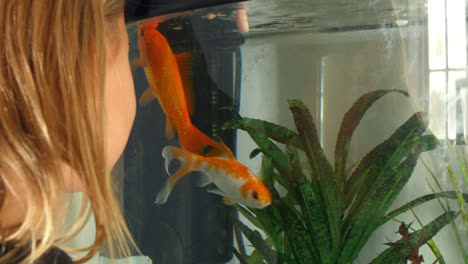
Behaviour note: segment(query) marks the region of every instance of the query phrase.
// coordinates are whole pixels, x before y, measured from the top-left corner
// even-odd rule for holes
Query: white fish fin
[[[189,162],[192,158],[189,156],[194,154],[187,151],[177,147],[171,146],[166,146],[162,152],[162,156],[165,160],[165,168],[167,173],[169,174],[169,164],[173,159],[177,159],[181,161],[181,165],[179,169],[175,173],[170,176],[168,186],[172,189],[177,182],[185,175],[193,171],[194,171],[193,164]]]
[[[159,192],[158,193],[154,202],[154,204],[165,204],[172,190],[169,183],[170,182],[170,178],[166,180],[163,186]]]
[[[200,187],[205,187],[209,185],[213,182],[207,174],[202,174],[200,177],[198,183],[197,181],[197,186]]]
[[[162,154],[163,159],[164,157],[165,163],[165,169],[167,174],[171,174],[169,172],[169,166],[170,162],[174,159],[173,155],[172,146],[167,146],[163,149]]]
[[[210,189],[206,191],[214,194],[220,195],[224,197],[226,196],[224,192],[217,188],[213,188],[215,189]]]
[[[235,202],[228,198],[224,196],[223,198],[224,202],[226,205],[231,206],[235,204]]]

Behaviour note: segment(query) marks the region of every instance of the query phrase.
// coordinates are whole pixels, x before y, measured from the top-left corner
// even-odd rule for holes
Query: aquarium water
[[[133,235],[144,256],[144,263],[166,264],[263,263],[359,263],[468,263],[468,170],[465,146],[468,134],[467,26],[467,0],[252,0],[157,16],[152,19],[160,24],[155,29],[163,35],[174,54],[189,53],[191,57],[190,76],[195,110],[190,119],[200,131],[216,141],[222,140],[235,154],[238,161],[273,187],[271,205],[263,209],[252,209],[240,204],[226,206],[222,196],[208,192],[209,187],[198,187],[197,183],[204,173],[194,172],[182,178],[174,187],[166,203],[157,205],[153,202],[167,178],[162,150],[168,145],[180,146],[177,136],[171,139],[166,138],[166,116],[158,100],[139,105],[133,130],[126,150],[114,174],[118,180],[123,209]],[[142,20],[127,23],[131,44],[130,57],[132,61],[140,57],[138,28]],[[133,67],[137,100],[150,85],[142,67]],[[238,12],[247,12],[249,29],[239,28]],[[168,169],[172,174],[182,163],[172,162]],[[266,147],[270,142],[277,147],[278,156]],[[407,210],[397,210],[407,204]],[[286,131],[294,132],[290,138]]]

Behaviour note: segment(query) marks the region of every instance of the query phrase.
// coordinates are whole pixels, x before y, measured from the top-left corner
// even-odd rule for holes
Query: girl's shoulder
[[[73,262],[69,255],[64,251],[58,248],[54,247],[43,254],[39,259],[34,262],[34,264],[72,264]],[[16,264],[21,262],[27,254],[28,249],[24,248],[18,248],[13,244],[9,243],[7,244],[0,244],[0,257],[9,254],[14,254],[14,256],[9,262],[4,264]]]

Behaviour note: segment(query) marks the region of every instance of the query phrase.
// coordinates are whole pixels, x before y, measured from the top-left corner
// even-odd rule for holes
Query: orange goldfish
[[[185,175],[193,171],[200,171],[204,173],[203,177],[199,185],[201,188],[213,183],[218,188],[207,191],[223,196],[226,204],[230,205],[236,203],[240,203],[253,208],[263,208],[271,204],[271,199],[270,193],[261,180],[246,167],[239,162],[235,160],[233,154],[229,158],[211,157],[206,157],[195,154],[174,146],[166,146],[163,150],[162,155],[165,160],[165,165],[166,171],[169,175],[169,164],[173,159],[177,159],[181,161],[181,166],[175,173],[171,175],[165,183],[162,189],[157,195],[155,202],[157,204],[164,204],[167,200],[175,184]],[[222,142],[223,148],[229,149]]]
[[[140,104],[144,104],[148,103],[155,98],[157,98],[167,118],[166,125],[166,137],[171,138],[177,133],[179,141],[182,147],[187,150],[199,154],[207,154],[207,156],[231,156],[230,150],[226,151],[221,145],[204,134],[193,125],[189,116],[193,111],[190,77],[191,69],[191,56],[187,53],[183,53],[178,55],[174,55],[166,39],[160,32],[156,30],[158,23],[151,20],[147,20],[139,23],[138,36],[139,48],[141,57],[134,65],[143,66],[150,87],[142,95],[139,100]],[[210,148],[209,153],[204,153]]]

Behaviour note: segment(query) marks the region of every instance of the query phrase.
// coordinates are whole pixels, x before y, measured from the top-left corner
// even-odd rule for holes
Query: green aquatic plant
[[[450,180],[450,182],[456,194],[457,205],[460,209],[465,232],[462,232],[459,225],[452,221],[450,223],[456,241],[465,264],[468,264],[468,250],[463,241],[463,236],[468,240],[468,215],[467,211],[468,207],[468,203],[465,202],[467,197],[461,190],[461,186],[464,184],[468,184],[468,166],[466,154],[464,149],[467,145],[453,145],[453,142],[446,140],[446,147],[440,150],[442,151],[446,151],[447,156],[445,160],[445,167]],[[423,161],[423,164],[430,174],[436,185],[436,187],[429,185],[434,194],[437,190],[442,191],[443,189],[440,182],[436,176],[434,171],[427,163]],[[452,210],[451,206],[447,198],[444,199],[438,198],[438,201],[442,209],[446,212]],[[463,177],[461,183],[457,177],[456,172],[460,173]]]
[[[276,124],[261,120],[238,116],[233,120],[225,124],[224,129],[240,129],[246,131],[259,147],[251,152],[251,158],[262,153],[262,173],[264,182],[272,194],[272,206],[259,210],[236,205],[237,210],[258,229],[264,232],[264,236],[257,230],[253,230],[242,222],[233,218],[235,228],[241,232],[251,243],[255,249],[249,257],[243,252],[234,251],[242,263],[322,263],[326,264],[341,263],[352,263],[358,256],[371,234],[385,223],[403,213],[423,203],[439,198],[457,199],[457,192],[442,192],[425,195],[388,213],[390,207],[411,176],[421,153],[437,148],[439,143],[437,139],[426,130],[425,114],[420,112],[416,113],[397,129],[390,137],[375,147],[354,166],[347,167],[350,140],[354,132],[367,110],[380,98],[389,93],[398,93],[409,96],[404,90],[378,90],[362,95],[346,113],[340,128],[335,148],[335,161],[333,166],[327,159],[320,143],[314,120],[305,105],[299,100],[289,100],[289,107],[293,116],[297,132]],[[415,232],[407,240],[394,242],[399,246],[389,247],[373,260],[371,264],[396,263],[406,263],[414,249],[427,242],[439,231],[459,215],[459,211],[447,211]],[[300,162],[301,151],[307,159],[306,165]],[[285,148],[280,148],[277,143],[283,144]]]

